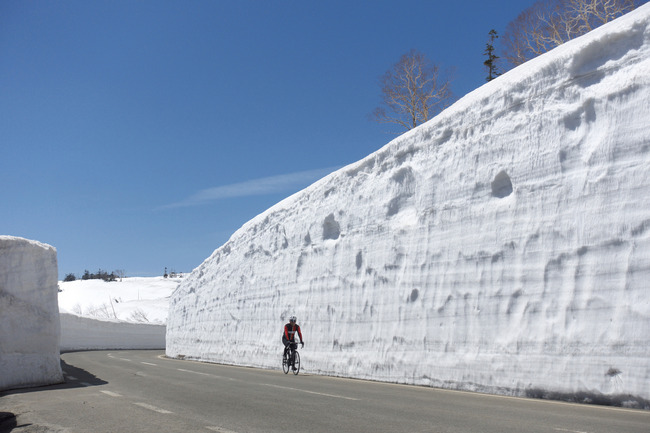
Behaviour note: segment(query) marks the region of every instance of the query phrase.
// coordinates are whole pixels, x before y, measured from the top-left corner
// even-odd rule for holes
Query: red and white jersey
[[[287,339],[289,341],[293,342],[295,338],[295,334],[298,333],[301,343],[303,339],[301,332],[300,326],[296,324],[293,324],[289,323],[284,326],[284,335]]]

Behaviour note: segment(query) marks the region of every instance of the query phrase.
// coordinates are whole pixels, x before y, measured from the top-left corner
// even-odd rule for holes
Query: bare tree
[[[140,308],[136,308],[131,314],[130,319],[135,322],[149,322],[148,316],[146,312]]]
[[[122,269],[117,269],[119,270],[115,270],[114,273],[116,276],[120,278],[120,282],[122,281],[125,276],[126,278],[126,271]]]
[[[540,0],[519,14],[517,18],[509,23],[502,38],[503,44],[503,56],[512,66],[517,66],[564,43],[622,15],[634,9],[640,4],[648,0]]]
[[[567,13],[570,20],[577,33],[581,35],[586,33],[633,10],[646,1],[624,0],[568,0]]]
[[[516,19],[509,23],[502,38],[504,50],[503,57],[515,67],[558,46],[574,37],[571,28],[567,28],[564,21],[563,3],[567,0],[543,0],[535,3],[530,7],[521,12]]]
[[[374,110],[372,118],[381,123],[389,123],[399,125],[407,130],[411,129],[429,120],[448,106],[452,98],[449,73],[442,74],[438,66],[430,63],[423,54],[415,50],[412,50],[406,54],[381,77],[382,97],[382,104]]]

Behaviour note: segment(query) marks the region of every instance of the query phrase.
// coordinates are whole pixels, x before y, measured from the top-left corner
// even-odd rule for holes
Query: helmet
[[[295,323],[297,320],[296,316],[291,316],[289,320],[291,323]]]

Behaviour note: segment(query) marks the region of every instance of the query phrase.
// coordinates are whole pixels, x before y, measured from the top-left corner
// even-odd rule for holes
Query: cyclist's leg
[[[291,354],[290,362],[293,367],[295,368],[295,355],[297,347],[297,345],[295,342],[291,342],[290,344]]]
[[[285,358],[288,354],[289,344],[290,344],[285,335],[282,335],[282,341],[284,345],[284,350],[283,355]]]

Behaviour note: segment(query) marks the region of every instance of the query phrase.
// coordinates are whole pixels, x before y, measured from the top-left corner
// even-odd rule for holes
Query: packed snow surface
[[[57,250],[51,246],[34,241],[12,236],[0,236],[0,390],[58,383],[64,381],[59,360],[59,314],[57,304]]]
[[[273,368],[280,368],[281,331],[290,314],[298,317],[307,344],[301,352],[304,369],[309,372],[516,395],[565,395],[639,402],[650,400],[650,117],[650,4],[521,66],[478,89],[429,122],[401,136],[369,156],[326,177],[248,222],[180,284],[170,300],[166,353],[172,357]]]

